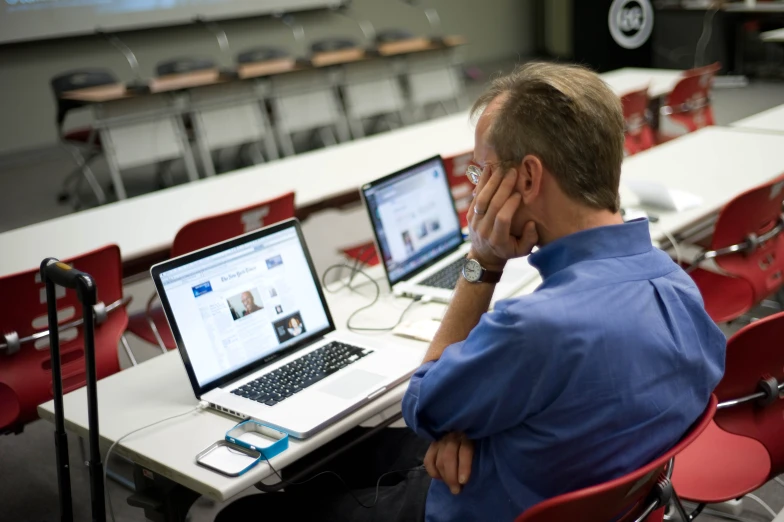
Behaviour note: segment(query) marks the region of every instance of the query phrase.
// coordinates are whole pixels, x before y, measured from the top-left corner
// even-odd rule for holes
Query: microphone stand
[[[206,20],[200,16],[195,17],[195,22],[200,24],[215,36],[219,47],[224,57],[228,57],[229,63],[232,63],[231,51],[226,31],[215,22]],[[229,66],[222,66],[220,69],[220,75],[229,78],[234,78],[238,77],[238,72]]]
[[[273,17],[279,20],[291,29],[298,48],[297,52],[295,54],[297,66],[311,66],[311,60],[307,57],[311,56],[305,40],[305,32],[302,24],[298,23],[293,15],[282,12],[273,12]]]
[[[126,90],[137,93],[149,92],[149,85],[142,77],[138,61],[134,52],[118,37],[114,34],[105,32],[99,28],[95,32],[105,39],[117,50],[123,54],[129,65],[134,75],[134,79],[126,84]]]
[[[424,13],[428,20],[432,31],[430,38],[432,43],[440,46],[444,46],[444,36],[442,30],[442,26],[440,17],[436,9],[431,7],[424,8]],[[418,0],[402,0],[404,4],[408,5],[415,8],[420,8]]]
[[[334,12],[348,18],[358,24],[363,33],[365,39],[367,43],[366,48],[366,52],[372,54],[377,54],[376,31],[374,26],[369,19],[358,20],[348,14],[350,3],[337,2],[330,6],[330,9]]]

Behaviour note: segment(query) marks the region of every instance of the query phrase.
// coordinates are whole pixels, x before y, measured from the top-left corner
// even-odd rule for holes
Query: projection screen
[[[245,16],[271,14],[278,11],[289,12],[308,9],[325,8],[340,2],[325,0],[0,0],[0,44],[29,40],[36,40],[92,33],[97,30],[114,31],[190,23],[197,15],[207,20],[229,19]]]

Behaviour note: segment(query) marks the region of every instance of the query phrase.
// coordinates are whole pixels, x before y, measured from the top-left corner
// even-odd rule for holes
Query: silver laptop
[[[470,247],[463,234],[442,158],[437,156],[362,186],[361,193],[374,230],[376,246],[385,267],[388,281],[394,294],[446,303],[450,300]],[[527,257],[510,261],[505,268],[503,277],[496,287],[493,302],[509,297],[537,277],[537,271],[528,264]]]
[[[289,220],[154,266],[150,271],[196,396],[220,411],[242,418],[252,418],[299,438],[306,438],[405,381],[421,363],[421,351],[403,346],[386,344],[376,337],[371,343],[357,335],[336,329],[297,220]]]

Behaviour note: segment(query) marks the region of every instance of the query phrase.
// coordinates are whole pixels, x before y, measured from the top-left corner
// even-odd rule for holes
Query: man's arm
[[[511,222],[521,202],[521,195],[514,191],[518,173],[512,169],[508,171],[485,172],[477,186],[476,195],[468,212],[472,244],[468,258],[477,260],[483,268],[494,271],[503,271],[508,259],[528,255],[538,240],[534,223],[527,224],[522,238],[513,237],[510,232]],[[423,363],[438,360],[447,347],[458,342],[465,340],[489,307],[495,287],[493,283],[471,283],[460,277],[450,304],[438,330],[424,358]]]

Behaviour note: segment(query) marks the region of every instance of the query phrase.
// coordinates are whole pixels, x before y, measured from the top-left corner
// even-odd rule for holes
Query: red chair
[[[527,510],[517,518],[515,522],[562,522],[569,521],[592,522],[658,522],[662,521],[665,507],[669,501],[671,492],[669,476],[673,468],[672,461],[677,457],[680,461],[680,455],[693,441],[699,437],[710,423],[716,410],[717,400],[713,394],[706,409],[683,438],[674,447],[652,462],[636,471],[606,483],[561,495],[544,501]]]
[[[650,101],[647,88],[640,90],[628,93],[621,98],[623,108],[625,127],[625,147],[627,154],[632,155],[652,147],[656,144],[654,132],[650,124],[651,116],[649,107]]]
[[[715,124],[710,97],[710,93],[715,75],[722,68],[718,62],[710,65],[685,71],[682,78],[667,96],[663,105],[660,110],[662,115],[667,116],[670,120],[683,127],[690,133],[701,128]],[[659,143],[668,141],[678,136],[660,135]]]
[[[444,163],[453,199],[457,208],[460,219],[461,227],[467,227],[467,214],[473,195],[474,186],[466,175],[466,171],[472,160],[473,156],[473,151],[444,158]]]
[[[189,223],[180,229],[174,239],[170,254],[173,258],[278,222],[295,216],[294,193],[290,192],[276,198],[247,207],[232,211],[199,219]],[[130,318],[128,330],[147,342],[158,345],[164,353],[176,347],[176,343],[162,308],[154,306],[157,294],[153,294],[148,301],[145,312],[133,314]]]
[[[0,278],[0,295],[4,296],[3,312],[0,316],[0,433],[20,433],[26,424],[38,418],[36,406],[53,398],[45,290],[38,268]],[[122,340],[131,362],[135,365],[135,359],[123,336],[128,320],[125,306],[131,300],[122,296],[122,268],[119,247],[111,245],[65,261],[92,276],[95,280],[100,303],[96,307],[98,321],[95,332],[96,368],[98,379],[119,372],[118,343]],[[83,386],[86,382],[81,307],[75,293],[58,287],[57,291],[63,384],[66,393]]]
[[[739,498],[762,486],[768,481],[784,471],[784,352],[781,348],[784,337],[784,313],[779,313],[747,325],[731,337],[727,345],[725,374],[715,391],[720,402],[714,420],[701,436],[678,457],[672,479],[674,487],[680,497],[701,504],[722,502]]]
[[[716,224],[709,250],[701,254],[686,270],[691,276],[700,290],[708,313],[715,322],[725,322],[737,319],[781,287],[784,261],[784,216],[781,211],[784,200],[784,175],[775,180],[739,195],[722,209]],[[713,260],[723,273],[703,269],[698,266],[706,260]]]

